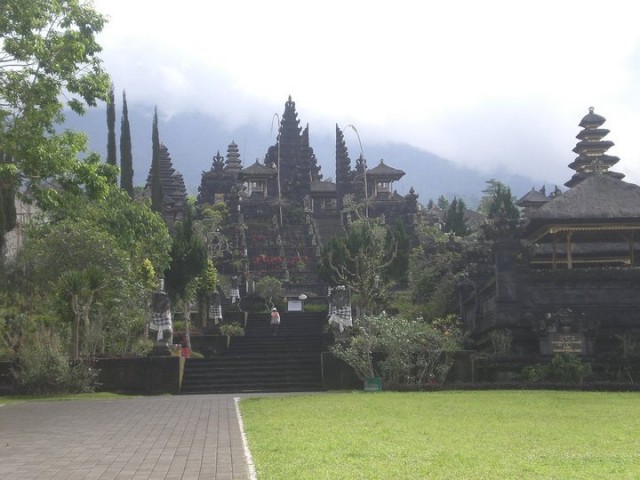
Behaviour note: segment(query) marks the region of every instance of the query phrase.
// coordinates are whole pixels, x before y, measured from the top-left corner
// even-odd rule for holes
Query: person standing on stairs
[[[280,317],[279,313],[275,307],[273,308],[272,308],[270,324],[271,326],[271,332],[272,336],[276,336],[277,335],[278,327],[280,323]]]

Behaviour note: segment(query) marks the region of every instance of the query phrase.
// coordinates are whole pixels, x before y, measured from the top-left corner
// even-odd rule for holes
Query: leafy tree
[[[325,246],[322,253],[322,262],[320,274],[323,279],[333,285],[343,285],[349,287],[354,294],[359,317],[368,314],[372,311],[377,300],[383,297],[384,291],[385,276],[396,255],[397,247],[395,240],[389,244],[387,240],[387,228],[371,220],[362,218],[353,222],[347,233],[332,238]]]
[[[203,273],[207,266],[207,253],[206,248],[199,236],[195,234],[193,227],[192,206],[188,207],[183,221],[176,224],[176,232],[172,243],[170,264],[165,274],[165,285],[168,293],[174,299],[183,298],[187,291],[188,284],[194,279]]]
[[[386,241],[388,248],[392,249],[395,243],[396,254],[391,264],[388,269],[388,273],[389,277],[403,285],[406,285],[409,264],[410,246],[410,240],[408,236],[403,222],[399,219],[393,227],[387,231],[387,237]]]
[[[197,296],[201,319],[206,317],[209,308],[212,295],[216,290],[218,283],[218,274],[213,262],[210,258],[207,257],[206,266],[202,274],[195,279],[195,295]]]
[[[16,179],[9,173],[3,169],[10,161],[9,156],[0,152],[0,252],[4,244],[4,233],[10,231],[16,226],[17,214],[15,207],[15,199]]]
[[[14,274],[15,288],[31,299],[30,314],[54,315],[64,324],[71,326],[73,359],[79,357],[81,349],[86,353],[86,340],[92,312],[97,319],[97,314],[92,308],[97,290],[102,289],[103,316],[122,314],[117,305],[132,292],[134,277],[126,253],[121,250],[113,237],[90,221],[73,219],[49,224],[44,223],[30,228],[29,241],[20,253]]]
[[[189,315],[191,299],[196,292],[197,280],[206,270],[208,265],[207,248],[199,235],[194,231],[193,222],[193,206],[189,204],[183,221],[176,224],[176,230],[171,250],[171,260],[168,268],[165,272],[165,286],[167,292],[174,302],[182,300],[184,307],[185,321],[187,341],[190,349],[190,323]]]
[[[126,97],[126,94],[123,90],[122,99],[123,102],[122,111],[120,141],[121,175],[121,181],[120,185],[129,195],[133,200],[134,196],[133,175],[134,177],[132,150],[132,145],[129,120],[128,117],[128,109]]]
[[[90,326],[90,312],[97,293],[104,285],[104,280],[101,269],[95,265],[91,265],[82,271],[72,270],[65,271],[61,277],[59,282],[61,295],[69,301],[69,305],[73,314],[72,331],[72,358],[77,361],[80,357],[80,334],[81,322],[83,322],[85,341],[88,334]]]
[[[110,183],[107,191],[97,199],[87,195],[69,195],[64,199],[58,202],[58,207],[50,209],[47,214],[50,222],[57,222],[64,221],[81,223],[86,221],[91,225],[96,225],[115,239],[121,249],[128,254],[132,263],[143,269],[142,265],[145,260],[149,261],[152,269],[162,272],[168,267],[171,241],[166,225],[157,213],[153,212],[146,203],[139,201],[131,202],[127,194]]]
[[[501,216],[511,220],[518,220],[520,216],[519,208],[515,205],[516,199],[512,194],[510,188],[499,181],[494,179],[486,181],[487,186],[483,191],[484,195],[481,200],[478,208],[479,212],[489,217]]]
[[[256,292],[264,299],[266,304],[269,309],[273,308],[278,300],[284,297],[285,293],[281,281],[275,277],[269,276],[264,276],[256,284]]]
[[[459,274],[467,265],[465,260],[464,251],[467,239],[462,237],[452,236],[424,223],[418,223],[416,230],[418,245],[411,253],[409,264],[409,274],[413,305],[407,310],[412,317],[422,317],[427,320],[448,315],[457,310],[456,293],[456,279]]]
[[[112,82],[110,88],[107,103],[107,128],[108,132],[107,139],[107,163],[114,166],[117,166],[116,146],[115,123],[115,102],[114,87]]]
[[[147,312],[148,295],[157,283],[153,272],[163,271],[168,263],[170,237],[162,220],[143,203],[131,202],[127,194],[112,184],[105,199],[98,201],[85,196],[75,198],[69,211],[62,208],[50,210],[45,221],[35,221],[28,232],[29,240],[19,254],[6,284],[8,301],[19,306],[15,315],[36,319],[45,319],[49,324],[53,318],[59,328],[70,327],[72,335],[66,334],[65,338],[73,338],[72,349],[75,353],[126,353],[135,346],[134,339],[141,336]]]
[[[78,153],[86,147],[86,137],[77,133],[56,131],[55,126],[63,121],[63,109],[67,106],[76,113],[83,113],[86,105],[95,106],[99,99],[106,100],[110,83],[98,56],[101,49],[95,38],[103,27],[106,20],[89,5],[79,0],[0,1],[0,112],[0,193],[2,213],[0,225],[2,242],[7,229],[12,227],[15,214],[14,196],[20,188],[38,202],[50,192],[60,176],[76,167]]]
[[[224,232],[224,226],[229,214],[229,209],[226,204],[220,202],[213,205],[205,204],[201,205],[199,219],[194,221],[194,228],[201,237],[206,245],[209,257],[213,259],[218,259],[232,252],[232,243],[228,237]]]

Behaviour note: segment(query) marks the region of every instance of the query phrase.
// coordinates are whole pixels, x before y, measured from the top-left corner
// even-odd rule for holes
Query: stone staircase
[[[340,234],[344,233],[344,228],[339,214],[332,215],[316,216],[315,220],[319,233],[320,244],[323,246],[332,238]]]
[[[316,391],[322,389],[321,359],[322,343],[322,331],[326,316],[324,313],[282,312],[280,325],[277,336],[271,336],[268,313],[250,314],[247,320],[245,336],[232,338],[229,349],[222,354],[211,358],[195,359],[186,359],[181,394],[210,393],[276,392],[297,391]]]

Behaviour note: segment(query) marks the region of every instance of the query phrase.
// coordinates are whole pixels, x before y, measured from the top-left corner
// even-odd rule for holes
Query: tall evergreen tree
[[[151,167],[152,171],[151,178],[151,206],[154,211],[162,213],[162,189],[160,177],[160,146],[158,128],[157,106],[154,111],[154,116],[152,130],[152,163]]]
[[[117,166],[116,142],[115,127],[115,105],[114,86],[112,82],[111,84],[107,102],[107,125],[108,129],[107,148],[107,163],[110,165]]]
[[[483,226],[483,230],[486,238],[491,239],[505,238],[515,235],[520,218],[520,211],[516,204],[516,200],[509,187],[493,179],[486,182],[489,186],[482,192],[486,194],[481,201],[480,207],[482,212],[487,215],[487,222]]]
[[[125,90],[123,91],[122,98],[122,113],[120,139],[121,175],[121,188],[125,190],[133,200],[134,194],[133,180],[134,172],[133,167],[132,148],[130,130],[130,126],[128,116],[128,109]]]
[[[336,123],[336,187],[337,205],[340,210],[343,206],[344,196],[349,192],[353,178],[353,173],[351,170],[351,163],[343,133]]]
[[[437,200],[436,205],[439,209],[444,210],[448,210],[450,205],[448,199],[443,195],[441,195]]]
[[[466,210],[466,206],[463,200],[454,197],[454,199],[449,206],[445,217],[445,221],[443,230],[447,233],[452,233],[458,236],[466,236],[469,232],[464,219],[464,215]]]

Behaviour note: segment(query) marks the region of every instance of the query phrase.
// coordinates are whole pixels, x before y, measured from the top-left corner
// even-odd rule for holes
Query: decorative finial
[[[597,158],[593,160],[592,165],[594,173],[597,175],[604,173],[604,166],[602,160],[599,158]]]
[[[589,108],[589,114],[593,114],[594,112],[594,107],[592,106],[590,107]]]

